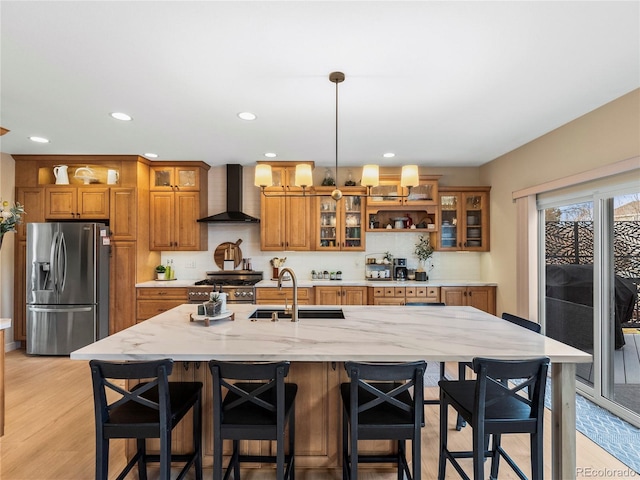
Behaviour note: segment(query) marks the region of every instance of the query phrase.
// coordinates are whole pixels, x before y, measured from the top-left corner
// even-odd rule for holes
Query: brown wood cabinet
[[[471,306],[479,309],[494,315],[496,314],[496,286],[457,286],[455,287],[440,287],[440,294],[442,301],[448,306]]]
[[[440,302],[440,287],[411,285],[407,286],[382,286],[369,287],[369,304],[376,305],[404,305],[409,302],[420,302],[433,303]]]
[[[17,226],[17,236],[18,240],[26,240],[26,225],[29,223],[39,223],[44,222],[45,200],[45,193],[43,188],[37,187],[30,188],[16,188],[16,201],[25,207],[24,208],[26,215],[22,217],[23,222]]]
[[[113,241],[135,241],[137,237],[137,190],[134,188],[110,188],[110,233]]]
[[[255,294],[256,304],[261,305],[266,305],[270,304],[277,305],[285,305],[285,299],[287,305],[291,306],[293,297],[293,289],[290,287],[283,287],[281,290],[273,287],[257,287],[255,290]],[[298,288],[298,305],[310,305],[314,304],[314,295],[313,288],[301,287],[303,288]]]
[[[174,191],[199,191],[202,189],[201,180],[201,170],[202,166],[195,165],[191,165],[185,162],[179,164],[173,163],[154,162],[150,169],[150,190],[155,191],[159,190]]]
[[[188,302],[188,288],[184,287],[170,287],[164,288],[148,287],[136,288],[136,295],[137,299],[136,308],[136,323],[140,322],[178,306]]]
[[[207,216],[207,191],[208,181],[207,172],[210,167],[202,162],[184,162],[192,165],[178,165],[167,163],[151,167],[150,218],[150,250],[160,250],[191,251],[208,250],[208,225],[204,223],[198,223],[197,219]]]
[[[342,187],[343,197],[336,202],[329,196],[335,187],[317,187],[315,192],[325,194],[326,196],[315,197],[313,226],[314,234],[314,251],[365,251],[365,198],[357,194],[365,194],[365,189],[361,187]]]
[[[490,187],[442,187],[439,193],[439,208],[441,223],[437,235],[436,249],[442,251],[490,251],[489,195]]]
[[[400,175],[381,175],[379,186],[371,188],[370,195],[367,199],[367,215],[365,227],[367,231],[384,232],[436,232],[438,223],[437,212],[438,193],[439,189],[438,184],[439,175],[435,176],[420,175],[420,185],[410,189],[400,186]],[[410,218],[416,229],[407,228],[400,230],[395,228],[395,223],[397,218]],[[391,225],[392,229],[387,229],[387,225]],[[430,223],[433,228],[427,228]],[[416,225],[421,225],[420,229]]]
[[[136,320],[136,283],[154,279],[154,268],[160,261],[159,253],[149,251],[149,190],[150,180],[148,160],[134,155],[12,155],[16,161],[15,177],[16,200],[25,206],[24,224],[18,227],[18,239],[14,265],[16,279],[14,291],[14,340],[26,341],[26,223],[61,220],[92,220],[108,222],[111,236],[110,280],[110,318],[109,332],[114,333],[134,324]],[[89,166],[95,173],[98,183],[86,185],[73,175],[69,175],[70,185],[56,185],[52,168],[57,165],[68,165],[71,173],[77,168]],[[119,180],[117,185],[107,185],[106,178],[109,168],[119,171]]]
[[[284,250],[303,251],[308,251],[312,249],[312,231],[311,227],[312,213],[312,198],[297,196],[284,196],[272,197],[261,195],[261,221],[260,225],[261,239],[261,251],[280,251]],[[260,162],[271,165],[275,185],[266,187],[265,192],[269,194],[278,194],[289,193],[298,194],[302,192],[301,187],[295,187],[295,167],[291,166],[291,162]]]
[[[45,219],[50,220],[66,220],[70,219],[81,220],[98,220],[109,219],[109,187],[87,186],[88,187],[65,186],[51,186],[45,188]]]
[[[367,305],[367,287],[349,286],[315,286],[315,305]]]

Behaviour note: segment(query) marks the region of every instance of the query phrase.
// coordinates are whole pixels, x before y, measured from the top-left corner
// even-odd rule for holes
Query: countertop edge
[[[470,286],[497,286],[496,282],[472,280],[440,280],[418,281],[379,281],[357,280],[298,280],[298,287],[303,287],[307,288],[314,287],[346,286],[363,287],[381,287],[391,286],[395,287],[412,286],[443,287]],[[135,284],[135,288],[171,288],[180,287],[182,288],[194,286],[197,280],[186,280],[160,281],[152,280]],[[259,282],[254,286],[261,288],[277,288],[278,284],[275,280],[266,279]],[[291,280],[282,282],[284,287],[292,286]]]

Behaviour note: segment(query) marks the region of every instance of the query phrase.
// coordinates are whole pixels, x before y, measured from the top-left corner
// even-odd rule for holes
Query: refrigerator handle
[[[88,312],[92,311],[93,307],[89,306],[85,307],[72,307],[60,308],[38,307],[29,305],[27,306],[28,310],[32,312],[43,313],[58,313],[81,312]]]
[[[58,238],[59,233],[55,232],[53,235],[50,252],[49,273],[50,274],[53,286],[53,290],[57,292],[58,290],[57,265]]]
[[[59,291],[63,292],[66,284],[67,264],[67,254],[66,243],[65,238],[63,233],[60,233],[59,248],[58,258],[59,264],[58,274],[61,275],[60,283],[60,287]]]

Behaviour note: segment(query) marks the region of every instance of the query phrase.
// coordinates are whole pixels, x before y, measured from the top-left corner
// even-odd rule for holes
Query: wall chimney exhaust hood
[[[242,212],[243,181],[242,166],[238,164],[227,164],[227,211],[196,220],[199,222],[210,223],[259,223],[260,219],[251,216]]]

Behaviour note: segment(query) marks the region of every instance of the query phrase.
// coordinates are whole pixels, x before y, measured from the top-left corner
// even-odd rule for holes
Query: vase
[[[216,316],[221,314],[222,302],[220,301],[215,302],[213,301],[206,301],[208,302],[204,302],[203,307],[204,305],[204,311],[206,316]]]

